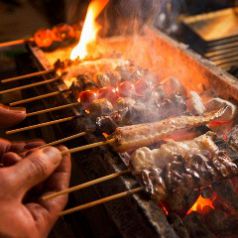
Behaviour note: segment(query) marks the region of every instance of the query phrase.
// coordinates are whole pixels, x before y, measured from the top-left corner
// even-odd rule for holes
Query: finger
[[[26,110],[23,108],[12,108],[5,106],[1,104],[0,105],[0,128],[6,128],[14,125],[24,120],[26,116]]]
[[[2,157],[4,153],[8,152],[10,150],[11,146],[11,142],[7,140],[0,138],[0,157]]]
[[[2,162],[4,166],[11,166],[17,163],[22,160],[22,157],[17,154],[13,152],[8,152],[4,154],[2,158]]]
[[[13,142],[11,143],[11,147],[9,151],[11,151],[17,153],[22,153],[25,149],[24,150],[26,143],[27,142],[20,141],[18,142]]]
[[[26,142],[25,149],[29,150],[35,148],[45,145],[45,141],[40,139],[36,139]]]
[[[65,154],[61,163],[59,166],[49,178],[45,183],[45,188],[43,192],[42,196],[44,196],[48,194],[66,189],[69,185],[71,172],[71,161],[70,154]],[[53,199],[47,201],[43,200],[39,201],[39,203],[43,205],[46,209],[47,208],[50,213],[57,214],[64,208],[66,204],[68,199],[68,195],[63,195]],[[68,150],[65,146],[61,146],[58,148],[62,151],[66,151]]]
[[[60,164],[62,160],[62,156],[60,152],[57,148],[53,147],[45,147],[47,148],[37,150],[32,153],[15,165],[9,168],[8,169],[9,178],[13,187],[20,192],[20,196],[23,197],[26,192],[31,188],[40,183],[46,180]]]
[[[63,210],[67,202],[68,195],[63,195],[48,201],[40,200],[38,204],[34,203],[27,204],[26,206],[29,210],[36,221],[38,221],[38,225],[43,234],[47,234],[47,231],[49,231],[58,218],[59,212]],[[70,155],[66,154],[63,159],[60,165],[50,177],[47,182],[45,190],[47,191],[44,195],[54,191],[59,191],[68,187],[69,185],[71,170],[71,162]],[[68,149],[62,146],[59,149],[63,151]]]

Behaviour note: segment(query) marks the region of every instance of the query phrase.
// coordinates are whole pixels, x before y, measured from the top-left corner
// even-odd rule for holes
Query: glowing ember
[[[88,54],[88,46],[96,41],[98,31],[100,30],[100,26],[96,23],[96,19],[101,12],[109,1],[110,0],[93,0],[89,5],[86,16],[84,24],[82,30],[80,40],[76,47],[72,50],[70,58],[72,60],[74,60],[79,57],[80,59],[84,59]]]
[[[193,205],[189,210],[187,213],[187,215],[188,215],[193,212],[197,212],[203,214],[201,213],[206,213],[208,211],[212,209],[215,209],[213,203],[216,198],[216,194],[213,194],[213,197],[211,199],[205,198],[200,195],[199,196],[195,203]]]

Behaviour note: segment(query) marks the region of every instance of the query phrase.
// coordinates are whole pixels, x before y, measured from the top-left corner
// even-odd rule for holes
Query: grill
[[[237,67],[237,38],[238,38],[236,26],[237,20],[237,7],[217,11],[194,16],[186,17],[183,20],[184,27],[191,38],[187,39],[187,43],[189,43],[193,49],[197,51],[210,60],[216,65],[227,71],[228,71],[232,68]],[[226,23],[226,26],[221,25]],[[193,41],[190,40],[193,38]]]
[[[212,232],[199,214],[193,214],[184,219],[175,214],[170,213],[167,218],[164,212],[145,193],[139,193],[112,202],[61,218],[50,236],[57,237],[198,237],[199,233],[203,237],[212,237]],[[82,125],[84,117],[80,117],[82,110],[74,100],[66,86],[52,71],[46,55],[38,48],[31,44],[27,44],[28,58],[33,58],[32,65],[41,72],[46,70],[47,74],[38,73],[39,81],[47,83],[32,87],[37,78],[29,78],[27,85],[31,85],[30,89],[26,88],[21,91],[20,99],[24,98],[39,97],[35,100],[26,103],[27,109],[31,112],[45,109],[49,107],[75,103],[69,107],[41,114],[36,117],[29,117],[25,123],[32,125],[46,121],[58,120],[62,118],[72,118],[67,121],[48,126],[26,131],[20,134],[25,137],[43,137],[49,142],[81,132],[81,128],[77,125]],[[159,68],[162,77],[173,75],[181,79],[188,88],[192,90],[200,91],[207,87],[212,87],[219,96],[236,102],[238,98],[238,88],[233,77],[191,51],[184,44],[179,44],[154,29],[146,29],[145,32],[151,36],[146,45],[145,55],[151,49],[162,57],[153,67]],[[72,185],[74,185],[125,169],[127,162],[124,157],[116,153],[111,147],[107,146],[73,155],[72,161],[73,165]],[[138,183],[133,176],[127,174],[123,176],[75,193],[70,194],[69,208],[93,200],[133,188],[138,187]],[[217,185],[216,192],[220,192],[223,199],[236,208],[236,195],[227,181],[222,184]],[[102,140],[102,135],[98,133],[91,134],[66,142],[69,149],[77,146]],[[121,37],[109,40],[112,48],[118,46],[113,42],[122,41],[125,49],[129,49],[131,43],[135,39],[128,36],[126,40]],[[27,84],[23,81],[18,81],[20,87]],[[229,189],[228,197],[221,194]],[[191,79],[191,75],[196,75],[196,79]],[[10,104],[12,105],[21,104],[22,102]],[[47,97],[41,98],[45,93]],[[146,55],[150,61],[150,55]],[[232,227],[228,227],[232,233]]]

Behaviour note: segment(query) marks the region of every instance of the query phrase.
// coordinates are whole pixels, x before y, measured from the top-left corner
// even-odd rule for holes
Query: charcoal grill
[[[51,236],[64,237],[179,237],[189,237],[189,232],[178,216],[170,214],[168,221],[161,209],[144,194],[138,194],[102,205],[82,212],[73,214],[60,219]],[[238,86],[234,77],[226,73],[198,55],[190,51],[185,45],[177,43],[156,30],[147,28],[144,35],[149,35],[149,41],[142,36],[142,40],[145,44],[145,56],[141,62],[143,67],[151,67],[151,60],[154,57],[150,55],[151,49],[160,56],[160,60],[152,64],[152,70],[159,70],[162,77],[173,76],[180,78],[187,88],[198,91],[203,91],[204,88],[211,87],[216,91],[217,95],[236,101],[238,100]],[[105,147],[80,154],[75,154],[72,159],[73,167],[72,184],[78,184],[125,168],[125,161],[109,147]],[[71,207],[100,197],[105,196],[128,189],[137,185],[137,181],[131,176],[123,176],[112,181],[101,184],[87,190],[74,193],[70,196],[70,201],[68,206]],[[69,95],[63,82],[57,81],[49,84],[36,87],[31,90],[22,90],[22,97],[29,97],[29,95],[39,95],[50,92],[61,91],[58,95],[28,104],[33,106],[34,110],[37,110],[48,107],[47,105],[55,106],[67,103],[73,99]],[[51,141],[73,134],[77,131],[77,124],[80,124],[80,117],[76,124],[68,123],[63,123],[48,127],[35,130],[30,132],[31,136],[39,136]],[[80,115],[81,111],[79,107],[76,107],[58,112],[53,112],[27,121],[31,124],[45,120],[52,120],[64,116]],[[29,53],[34,56],[34,60],[36,67],[40,70],[47,70],[51,68],[44,53],[39,49],[33,45],[27,45]],[[70,147],[78,146],[87,142],[93,142],[101,139],[101,135],[97,134],[90,134],[89,136],[68,142],[67,145]],[[125,38],[120,38],[111,40],[111,47],[116,47],[115,41],[119,40],[123,42],[124,47],[129,49],[134,39],[129,37]],[[41,77],[41,80],[46,80],[52,77],[53,73]],[[210,231],[205,229],[202,231],[209,237]],[[200,231],[199,223],[192,229]],[[29,136],[29,132],[20,135]],[[128,58],[134,57],[128,53]],[[148,61],[143,60],[147,57]],[[29,82],[36,80],[32,79]]]

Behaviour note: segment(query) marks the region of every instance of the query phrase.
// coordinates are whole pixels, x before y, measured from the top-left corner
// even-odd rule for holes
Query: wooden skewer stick
[[[47,195],[42,197],[43,200],[48,200],[59,196],[83,189],[100,183],[119,177],[130,172],[130,169],[122,171],[113,173],[96,179],[92,180],[88,182],[83,183],[79,185],[74,186],[64,190]]]
[[[105,141],[101,142],[98,142],[94,143],[83,146],[78,147],[64,151],[62,153],[63,155],[68,153],[72,153],[70,154],[74,153],[90,149],[102,146],[109,144],[113,144],[116,140],[115,138]]]
[[[60,79],[60,77],[57,77],[47,80],[42,81],[30,84],[17,87],[13,88],[0,91],[0,95],[7,93],[8,93],[21,90],[30,88],[46,84],[51,83]]]
[[[16,45],[22,44],[26,42],[28,40],[26,39],[19,39],[17,40],[5,42],[0,43],[0,48],[13,46]]]
[[[119,193],[99,199],[98,200],[87,203],[64,211],[59,214],[61,216],[67,215],[77,211],[79,211],[93,207],[108,202],[125,197],[126,197],[139,192],[143,190],[143,187],[139,187],[134,189],[133,189]]]
[[[34,129],[47,126],[56,124],[72,120],[73,119],[77,117],[73,116],[72,117],[68,117],[56,120],[51,121],[38,124],[34,125],[21,128],[7,131],[6,132],[7,135],[13,134]]]
[[[44,75],[54,72],[54,69],[48,69],[50,70],[45,70],[37,72],[35,72],[23,75],[18,76],[5,79],[1,80],[1,83],[7,83],[21,80],[26,79],[32,78],[35,77]]]
[[[46,109],[33,112],[29,113],[28,112],[26,116],[29,117],[45,113],[59,110],[72,107],[76,106],[80,104],[79,102],[75,102],[73,103],[72,103],[64,105],[54,107]]]
[[[46,98],[53,97],[51,96],[56,96],[63,92],[64,91],[60,92],[62,91],[56,91],[49,93],[40,95],[38,96],[33,97],[25,99],[24,99],[10,103],[9,105],[11,106],[15,106],[26,103],[32,102]]]
[[[64,143],[64,142],[78,138],[86,135],[88,133],[86,132],[82,132],[71,136],[60,139],[49,143],[41,146],[37,148],[40,149],[48,146],[52,146]]]

